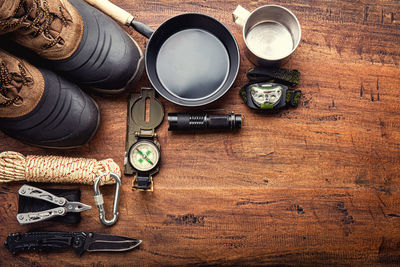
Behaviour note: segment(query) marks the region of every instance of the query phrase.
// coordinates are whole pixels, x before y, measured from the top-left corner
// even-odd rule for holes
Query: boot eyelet
[[[13,103],[13,106],[18,107],[20,107],[22,104],[22,100],[21,103]]]
[[[0,94],[1,97],[5,100],[7,101],[5,102],[13,100],[11,98],[6,96],[7,95]]]

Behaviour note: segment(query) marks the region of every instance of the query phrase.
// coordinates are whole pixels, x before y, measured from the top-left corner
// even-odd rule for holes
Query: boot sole
[[[118,89],[103,89],[92,87],[90,87],[93,91],[99,93],[112,95],[121,93],[125,91],[129,88],[134,86],[140,79],[143,73],[144,69],[144,57],[143,53],[141,49],[135,40],[129,35],[128,35],[130,38],[134,43],[138,49],[139,51],[140,57],[137,64],[136,71],[128,81],[126,85],[122,88]]]

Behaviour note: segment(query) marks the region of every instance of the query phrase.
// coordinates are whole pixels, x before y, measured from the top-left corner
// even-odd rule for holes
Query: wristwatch
[[[263,82],[259,83],[251,83],[245,86],[240,90],[240,94],[246,105],[253,109],[266,110],[275,109],[279,109],[290,106],[297,107],[300,101],[301,97],[301,91],[297,89],[290,89],[286,86],[281,84],[269,82]]]
[[[141,88],[141,94],[131,94],[128,105],[128,114],[127,137],[125,157],[125,168],[124,172],[127,176],[135,174],[132,184],[132,189],[146,191],[153,191],[153,176],[158,172],[161,158],[160,145],[155,130],[161,123],[164,117],[164,110],[162,104],[155,97],[155,90],[152,88]]]

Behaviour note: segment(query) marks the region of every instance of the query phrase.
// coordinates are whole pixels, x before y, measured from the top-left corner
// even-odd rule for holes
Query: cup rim
[[[298,19],[292,11],[291,11],[287,8],[280,5],[272,4],[268,4],[259,7],[252,11],[246,21],[244,25],[242,30],[243,38],[244,41],[248,50],[256,56],[264,60],[271,61],[279,61],[284,59],[291,55],[297,48],[301,40],[301,25]],[[247,42],[245,31],[249,19],[256,11],[268,7],[277,7],[282,9],[289,13],[294,19],[296,21],[299,31],[298,36],[298,40],[289,53],[282,57],[272,58],[267,58],[263,56],[261,56],[254,52],[249,46]]]

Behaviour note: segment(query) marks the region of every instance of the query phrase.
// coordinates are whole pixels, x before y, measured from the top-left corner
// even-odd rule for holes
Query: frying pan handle
[[[129,26],[130,26],[131,21],[133,20],[133,16],[129,13],[121,8],[115,5],[107,0],[85,0],[86,2],[105,13],[118,22],[124,25]]]
[[[131,26],[138,32],[149,39],[154,32],[154,30],[145,24],[139,21],[135,21],[133,15],[132,15],[126,11],[107,0],[85,0],[86,2],[105,13],[118,22],[122,24],[127,26]]]
[[[154,30],[152,28],[145,24],[141,22],[134,20],[132,20],[130,24],[135,30],[144,36],[149,39],[152,35],[154,32]]]

